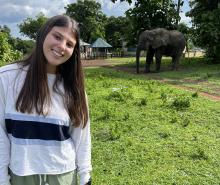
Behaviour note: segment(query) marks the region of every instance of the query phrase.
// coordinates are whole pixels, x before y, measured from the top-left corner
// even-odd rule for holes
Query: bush
[[[172,103],[172,107],[173,106],[177,109],[184,109],[190,107],[190,98],[189,97],[181,96],[180,97],[176,97]]]
[[[13,51],[12,48],[12,47],[8,42],[8,34],[3,32],[0,32],[0,65],[3,65],[10,62],[15,61],[13,60],[18,60],[22,56],[21,52],[17,51]]]

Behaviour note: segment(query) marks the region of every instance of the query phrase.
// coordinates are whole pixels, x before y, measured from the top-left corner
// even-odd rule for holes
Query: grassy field
[[[211,94],[220,96],[220,64],[207,64],[207,63],[204,59],[200,58],[186,58],[181,60],[179,71],[172,71],[170,70],[171,66],[171,59],[169,58],[164,58],[161,64],[161,72],[159,73],[153,73],[145,74],[145,76],[150,78],[151,79],[157,79],[165,81],[168,83],[182,86],[194,89],[195,91],[202,92],[206,92]],[[135,58],[112,58],[114,59],[109,59],[110,62],[114,62],[114,64],[123,68],[124,67],[130,68],[131,70],[135,72]],[[145,59],[141,57],[141,64],[142,68],[141,71],[143,75]],[[152,72],[155,68],[154,64],[152,65]]]
[[[162,83],[158,81],[146,79],[146,75],[133,75],[104,68],[89,68],[85,70],[86,72],[86,79],[87,91],[89,98],[92,129],[92,137],[93,183],[99,185],[132,185],[165,184],[180,185],[187,184],[191,185],[206,184],[219,184],[220,180],[220,104],[205,98],[198,96],[197,92],[187,92]],[[160,72],[161,78],[185,78],[195,73],[171,75],[172,72]],[[202,76],[198,70],[198,76]],[[204,74],[209,71],[205,69]],[[128,62],[128,66],[133,64]]]

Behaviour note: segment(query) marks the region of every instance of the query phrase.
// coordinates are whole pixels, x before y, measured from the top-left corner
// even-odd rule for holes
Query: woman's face
[[[71,27],[58,27],[56,26],[51,29],[51,30],[47,35],[44,41],[43,46],[43,52],[45,57],[47,61],[47,73],[56,73],[56,67],[61,64],[65,63],[71,56],[73,53],[76,42],[76,39]]]

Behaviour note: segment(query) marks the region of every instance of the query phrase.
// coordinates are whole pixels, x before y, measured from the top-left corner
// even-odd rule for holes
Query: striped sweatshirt
[[[39,115],[35,113],[27,114],[16,111],[15,104],[20,91],[23,85],[26,75],[26,68],[22,69],[19,65],[15,63],[0,68],[0,185],[10,185],[10,177],[8,173],[8,167],[15,174],[19,176],[24,176],[38,174],[60,174],[72,171],[76,169],[80,177],[80,185],[84,185],[90,179],[91,163],[91,148],[90,125],[89,119],[85,128],[79,127],[73,127],[69,116],[66,110],[61,96],[53,91],[53,86],[56,76],[52,74],[47,75],[49,88],[51,97],[51,103],[47,116]],[[64,91],[62,83],[59,87],[61,91]]]

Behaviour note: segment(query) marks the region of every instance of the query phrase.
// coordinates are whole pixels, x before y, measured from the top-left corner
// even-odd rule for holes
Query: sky
[[[74,3],[78,0],[0,0],[0,10],[1,14],[0,19],[0,24],[1,26],[6,25],[11,29],[11,34],[13,35],[11,36],[24,38],[19,32],[18,24],[19,24],[25,19],[29,17],[35,18],[35,16],[41,12],[45,14],[48,18],[49,17],[56,15],[65,13],[65,9],[64,8],[67,4]],[[115,3],[113,3],[109,0],[95,0],[100,3],[102,7],[102,11],[105,15],[110,16],[124,16],[124,12],[130,8],[134,6],[134,3],[130,5],[126,2],[120,2],[120,0],[119,0]],[[184,22],[190,25],[190,20],[189,18],[185,16],[185,12],[189,11],[189,9],[188,0],[184,0],[184,5],[181,9],[182,11],[180,15],[181,17],[181,22]]]

